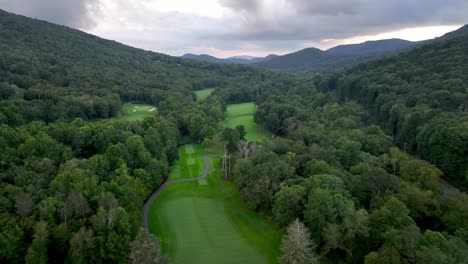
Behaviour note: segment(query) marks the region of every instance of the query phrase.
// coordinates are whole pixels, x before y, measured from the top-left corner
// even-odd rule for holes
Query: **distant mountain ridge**
[[[441,37],[429,40],[415,42],[399,39],[388,39],[373,41],[367,41],[359,44],[341,45],[334,47],[324,51],[317,49],[309,48],[299,51],[254,64],[258,66],[274,70],[304,71],[323,72],[327,72],[346,67],[375,58],[378,56],[394,52],[402,51],[415,46],[425,44],[430,42],[444,40],[458,37],[468,35],[468,25],[465,25],[454,31],[447,33]]]
[[[340,45],[326,50],[322,50],[314,48],[308,48],[292,53],[254,64],[262,67],[274,70],[302,71],[304,70],[318,72],[327,72],[341,68],[346,67],[351,65],[373,57],[377,55],[402,49],[410,47],[417,43],[400,39],[384,39],[386,40],[368,41],[358,44]]]
[[[180,57],[190,59],[200,61],[220,63],[250,64],[275,70],[300,70],[327,71],[342,67],[347,66],[363,57],[367,57],[387,52],[401,49],[409,47],[416,43],[400,39],[388,39],[386,40],[368,41],[358,44],[340,45],[324,51],[316,48],[308,48],[288,54],[280,56],[272,54],[265,57],[241,56],[236,56],[222,59],[206,54],[202,54],[198,55],[189,53]]]
[[[258,58],[259,57],[245,55],[241,55],[239,56],[234,56],[226,58],[228,59],[241,59],[250,60]]]
[[[401,49],[414,45],[415,43],[407,40],[399,39],[384,39],[386,40],[367,41],[363,43],[358,44],[340,45],[326,50],[326,52],[331,53],[337,54],[360,55],[367,55]]]
[[[468,34],[468,23],[460,28],[454,31],[450,32],[449,32],[445,34],[439,38],[437,39],[442,39],[442,40],[454,38],[466,35]]]
[[[197,55],[195,54],[187,53],[180,57],[182,58],[191,59],[200,61],[213,62],[217,62],[221,63],[222,62],[221,59],[219,59],[210,55],[204,54]]]
[[[190,59],[200,61],[211,62],[222,63],[243,64],[251,64],[259,62],[268,60],[278,56],[279,55],[271,54],[265,57],[257,57],[244,55],[242,56],[235,56],[227,58],[218,58],[210,55],[204,54],[197,55],[195,54],[187,53],[180,57],[183,58]]]
[[[468,34],[468,24],[456,30],[448,33],[438,38],[424,41],[414,42],[396,38],[371,41],[355,44],[340,45],[326,50],[322,50],[315,48],[308,48],[295,52],[279,56],[274,54],[263,58],[257,58],[249,56],[239,56],[223,59],[204,54],[200,55],[186,54],[181,58],[188,58],[201,61],[224,63],[251,64],[257,66],[274,70],[289,71],[300,71],[327,72],[346,67],[372,59],[378,56],[393,52],[398,52],[419,45],[434,41],[444,40],[461,36]]]

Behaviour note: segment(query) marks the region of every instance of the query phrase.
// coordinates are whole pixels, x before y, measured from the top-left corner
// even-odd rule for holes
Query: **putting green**
[[[151,206],[149,214],[149,229],[161,239],[164,252],[169,255],[173,263],[276,263],[278,258],[281,235],[279,231],[256,213],[247,209],[234,185],[230,182],[221,180],[219,158],[209,158],[210,166],[208,177],[199,181],[174,183],[163,190]],[[217,154],[213,149],[205,149],[199,145],[184,145],[179,148],[180,160],[174,165],[169,179],[186,178],[192,178],[202,174],[204,167],[203,154]],[[194,164],[189,164],[188,159],[196,160]]]
[[[233,128],[239,125],[243,125],[247,131],[246,138],[249,141],[255,141],[264,139],[268,139],[270,135],[263,127],[255,123],[254,120],[253,115],[256,111],[256,107],[254,103],[243,103],[239,104],[232,104],[227,106],[226,117],[224,123],[227,127]]]
[[[157,114],[157,110],[154,106],[142,104],[125,103],[122,107],[122,114],[123,112],[122,118],[128,121],[140,121],[149,116],[153,116]]]
[[[202,101],[206,99],[214,90],[214,88],[208,88],[210,89],[206,89],[195,91],[197,101]]]

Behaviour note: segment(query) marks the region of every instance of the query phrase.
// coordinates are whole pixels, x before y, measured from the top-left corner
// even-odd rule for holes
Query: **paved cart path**
[[[150,197],[147,201],[144,208],[144,213],[143,217],[145,229],[149,232],[149,227],[148,220],[149,210],[151,206],[154,201],[163,190],[168,186],[178,182],[184,182],[195,181],[206,178],[207,177],[210,166],[209,159],[211,157],[215,157],[217,156],[204,155],[203,158],[205,165],[204,171],[203,171],[202,175],[195,178],[181,179],[176,179],[168,181],[167,181],[158,188]]]

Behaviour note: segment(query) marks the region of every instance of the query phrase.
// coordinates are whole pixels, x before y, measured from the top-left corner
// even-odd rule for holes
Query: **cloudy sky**
[[[410,40],[419,40],[432,38],[453,30],[468,22],[468,0],[275,0],[0,0],[0,9],[73,27],[104,38],[111,39],[133,46],[173,55],[181,55],[185,53],[206,53],[221,57],[240,55],[264,56],[273,53],[282,54],[308,47],[316,47],[324,49],[340,44],[357,43],[367,40],[390,38],[402,38]]]

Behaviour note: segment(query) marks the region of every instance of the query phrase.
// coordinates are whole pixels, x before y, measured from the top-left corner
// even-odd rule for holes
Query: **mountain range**
[[[434,40],[412,43],[401,40],[386,40],[339,46],[325,51],[313,48],[271,58],[232,57],[228,59],[253,62],[248,65],[197,61],[138,49],[63,26],[0,11],[0,225],[0,263],[144,263],[146,259],[164,263],[175,259],[183,263],[218,263],[223,260],[252,263],[286,261],[280,252],[289,247],[305,253],[310,261],[337,263],[425,263],[465,263],[468,255],[468,194],[468,95],[468,26]],[[324,71],[369,59],[373,60],[331,74],[279,73],[258,66],[263,65],[284,69]],[[232,169],[226,179],[221,178],[221,162],[212,162],[205,154],[232,153],[223,163]],[[185,181],[195,181],[188,186],[174,185],[172,191],[163,187],[170,185],[174,173]],[[205,165],[203,176],[190,179],[190,172],[196,171]],[[203,184],[197,181],[208,173],[210,177]],[[208,95],[207,101],[196,100],[200,94]],[[246,142],[252,135],[261,142]],[[310,233],[317,241],[308,240]]]
[[[328,71],[349,65],[364,58],[368,58],[380,54],[409,47],[417,43],[400,39],[384,39],[386,40],[368,41],[360,44],[340,45],[324,51],[316,48],[308,48],[295,52],[281,56],[272,54],[265,57],[237,56],[226,58],[217,58],[213,56],[205,54],[197,55],[188,53],[181,57],[201,61],[223,63],[249,64],[275,70],[301,70]]]
[[[423,44],[428,42],[448,39],[463,35],[468,33],[468,24],[457,30],[446,34],[438,38],[430,40],[416,42],[400,39],[388,39],[372,41],[368,41],[357,44],[340,45],[326,50],[321,50],[313,47],[280,56],[276,55],[271,55],[261,58],[245,56],[239,56],[222,59],[204,54],[200,55],[190,54],[186,54],[181,57],[195,60],[222,63],[226,63],[249,64],[273,70],[290,71],[327,72],[353,65],[360,62],[366,61],[379,56],[406,49],[413,46]]]
[[[269,55],[265,57],[244,56],[236,56],[225,58],[218,58],[210,55],[204,54],[199,55],[188,53],[181,56],[182,58],[191,59],[199,61],[211,62],[220,63],[224,63],[245,64],[252,64],[272,59],[273,58],[278,57],[278,55],[272,54]]]

